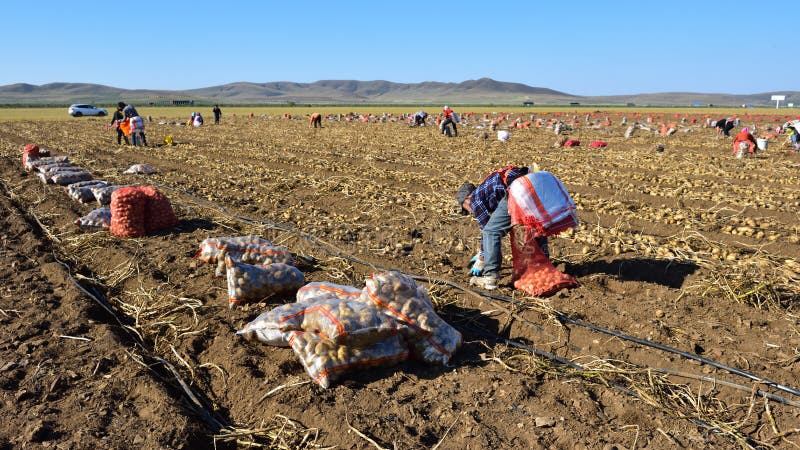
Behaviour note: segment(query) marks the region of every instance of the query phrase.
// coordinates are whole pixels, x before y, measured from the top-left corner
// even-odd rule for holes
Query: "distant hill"
[[[226,105],[245,104],[429,104],[433,103],[514,105],[529,102],[539,105],[553,105],[577,103],[584,105],[668,105],[685,106],[697,103],[702,105],[737,106],[748,104],[759,106],[771,106],[770,93],[739,95],[678,92],[607,96],[578,96],[545,88],[528,86],[524,84],[498,81],[487,78],[456,83],[434,82],[408,83],[396,83],[388,81],[322,80],[311,83],[299,83],[284,81],[263,83],[239,82],[205,88],[185,90],[131,90],[86,83],[50,83],[39,86],[23,83],[0,86],[0,104],[41,105],[67,105],[73,103],[113,104],[120,100],[140,104],[171,104],[174,100],[193,101],[198,104],[221,103]],[[800,91],[780,92],[787,97],[786,101],[800,105]]]

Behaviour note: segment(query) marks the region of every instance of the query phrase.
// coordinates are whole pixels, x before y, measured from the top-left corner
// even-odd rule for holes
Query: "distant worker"
[[[741,158],[746,150],[750,154],[754,154],[757,147],[757,141],[749,131],[748,127],[744,127],[741,132],[736,135],[734,139],[734,143],[733,148],[737,158]]]
[[[120,125],[124,120],[124,116],[122,112],[123,108],[118,106],[117,107],[112,117],[110,125],[111,126],[116,129],[117,135],[117,144],[121,146],[121,141],[124,139],[126,145],[130,145],[129,141],[127,136],[123,130]]]
[[[144,134],[145,124],[144,119],[140,116],[135,116],[130,118],[130,127],[131,141],[133,146],[147,146],[145,132]]]
[[[219,124],[219,122],[221,115],[222,115],[221,110],[218,105],[215,104],[212,110],[214,118],[214,123],[215,125]]]
[[[735,126],[735,121],[731,118],[726,118],[728,119],[723,118],[716,121],[715,128],[716,126],[718,135],[730,136],[730,132]]]
[[[139,114],[137,110],[131,105],[127,105],[123,102],[119,102],[118,105],[118,110],[120,107],[125,118],[136,117],[134,116],[139,116]]]
[[[417,112],[412,116],[412,121],[411,125],[412,127],[419,126],[427,126],[426,120],[428,116],[428,114],[423,110],[421,110]]]
[[[443,108],[443,114],[444,118],[440,125],[441,134],[445,134],[449,136],[450,134],[449,126],[452,125],[453,131],[451,136],[457,136],[458,133],[456,123],[460,121],[456,113],[446,105]]]
[[[791,143],[793,150],[796,151],[800,150],[800,120],[796,120],[788,123],[784,126],[786,133],[790,135],[788,139]]]
[[[193,112],[192,122],[192,126],[195,127],[199,127],[203,125],[204,124],[204,120],[200,112],[195,112],[194,114]]]
[[[478,187],[466,181],[458,190],[456,196],[462,215],[471,215],[477,220],[481,233],[481,244],[480,251],[469,261],[472,263],[470,284],[489,290],[497,289],[502,259],[501,250],[502,239],[512,228],[507,199],[508,186],[519,177],[529,174],[529,168],[511,166],[491,172]],[[544,253],[549,257],[547,237],[536,238],[537,243]]]
[[[145,123],[143,118],[139,114],[135,107],[131,105],[127,105],[123,102],[118,102],[118,109],[122,107],[122,112],[124,119],[128,121],[130,128],[131,144],[135,146],[140,145],[147,146],[145,131]]]
[[[322,121],[321,123],[322,118],[321,114],[316,112],[312,114],[311,114],[310,118],[309,127],[318,128],[316,127],[322,128]]]

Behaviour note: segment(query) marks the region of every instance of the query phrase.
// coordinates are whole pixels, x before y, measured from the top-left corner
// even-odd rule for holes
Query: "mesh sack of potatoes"
[[[135,187],[128,186],[126,187],[121,187],[113,192],[111,196],[110,207],[111,214],[110,231],[113,235],[121,237],[143,237],[146,233],[144,223],[144,215],[147,202],[147,198],[145,194]]]
[[[49,166],[40,166],[39,171],[37,175],[44,184],[53,184],[53,176],[60,173],[70,173],[83,170],[71,164],[67,166],[47,165]]]
[[[409,358],[409,353],[401,338],[397,335],[363,348],[339,345],[314,333],[300,332],[290,332],[289,344],[298,356],[307,373],[316,384],[325,389],[329,388],[331,384],[340,379],[348,372],[358,369],[377,367],[389,367]]]
[[[294,259],[287,248],[278,246],[276,247],[265,245],[256,244],[234,245],[224,243],[218,246],[217,265],[215,276],[223,276],[226,270],[225,261],[226,256],[230,256],[233,261],[254,265],[266,265],[276,263],[281,263],[293,266],[295,265]]]
[[[57,185],[64,186],[78,182],[92,180],[93,176],[87,170],[79,169],[81,170],[65,171],[59,171],[50,176],[52,183]]]
[[[112,194],[117,190],[124,187],[129,187],[125,185],[110,185],[112,186],[105,185],[107,186],[97,187],[91,188],[93,196],[94,196],[99,206],[109,205],[111,201]]]
[[[413,279],[396,271],[376,273],[366,280],[366,285],[363,291],[363,300],[372,302],[382,312],[398,320],[401,325],[401,333],[411,347],[414,356],[426,362],[447,365],[454,352],[460,347],[462,340],[461,334],[436,314],[425,289],[417,285]]]
[[[513,273],[514,287],[534,296],[547,297],[564,288],[572,288],[578,285],[577,280],[567,274],[561,272],[553,266],[547,255],[543,252],[536,241],[537,231],[529,227],[516,226],[511,230]]]
[[[256,340],[274,346],[285,347],[289,347],[288,340],[290,332],[299,330],[299,325],[302,319],[295,320],[294,318],[302,318],[301,312],[308,305],[302,302],[296,302],[281,305],[263,313],[247,324],[235,334],[243,336],[246,339],[252,341]]]
[[[219,252],[220,248],[226,248],[231,250],[235,247],[239,247],[243,248],[249,245],[258,245],[264,247],[271,247],[274,245],[269,241],[257,235],[245,235],[247,236],[230,237],[208,238],[202,241],[194,258],[198,259],[207,263],[216,263],[221,259],[224,263],[224,258],[219,258]]]
[[[151,233],[177,226],[179,222],[170,202],[168,198],[153,186],[149,185],[145,185],[138,188],[147,198],[145,210],[144,224],[146,233]]]
[[[58,171],[71,170],[75,170],[80,168],[70,162],[52,162],[50,163],[41,165],[36,168],[37,172],[48,174],[54,173]]]
[[[67,185],[65,189],[68,195],[75,200],[81,203],[89,203],[95,200],[94,194],[92,192],[91,188],[98,188],[107,186],[107,182],[100,180],[88,180],[74,183]]]
[[[90,212],[84,216],[75,220],[74,224],[87,231],[100,231],[109,229],[111,220],[111,212],[110,207],[101,207]]]
[[[351,286],[342,285],[326,282],[312,282],[305,285],[298,290],[296,298],[298,302],[302,302],[325,297],[333,297],[341,299],[353,300],[358,301],[362,295],[362,290]]]
[[[157,173],[157,170],[150,165],[142,163],[144,164],[135,164],[130,167],[126,170],[121,173],[125,174],[150,174]]]
[[[391,317],[380,312],[372,305],[354,300],[340,299],[333,297],[322,298],[306,306],[296,317],[286,319],[291,322],[301,318],[300,329],[307,332],[313,332],[338,344],[359,347],[364,347],[398,334],[400,327],[396,320]]]
[[[54,163],[68,163],[68,157],[64,155],[60,156],[46,157],[41,157],[37,158],[31,157],[28,158],[24,165],[25,170],[29,171],[38,170],[38,167],[41,166]]]
[[[34,170],[40,173],[46,173],[51,170],[55,168],[72,168],[77,167],[66,159],[62,160],[58,160],[51,158],[46,159],[48,160],[43,159],[33,160],[26,165],[31,167],[31,170]]]
[[[273,295],[294,295],[299,288],[305,283],[303,273],[295,267],[281,263],[276,263],[264,266],[251,265],[233,261],[228,255],[225,260],[227,272],[227,280],[230,309],[236,304],[249,301],[257,301]]]

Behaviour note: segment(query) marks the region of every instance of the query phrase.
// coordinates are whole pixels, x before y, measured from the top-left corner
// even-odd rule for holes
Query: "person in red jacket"
[[[459,121],[457,115],[446,104],[443,108],[443,113],[444,119],[439,126],[442,134],[449,134],[444,130],[449,130],[448,126],[452,124],[453,131],[452,135],[457,137],[457,128],[456,123]]]
[[[747,127],[743,127],[741,132],[736,135],[734,139],[734,153],[737,153],[737,157],[740,151],[743,153],[745,147],[747,147],[748,153],[754,153],[757,146],[756,140],[750,132],[749,134],[749,129]]]

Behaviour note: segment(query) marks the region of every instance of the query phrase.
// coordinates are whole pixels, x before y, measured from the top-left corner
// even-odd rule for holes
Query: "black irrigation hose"
[[[207,407],[203,404],[192,390],[186,383],[175,368],[167,361],[159,357],[153,356],[146,356],[145,358],[153,360],[165,367],[175,378],[186,396],[190,401],[190,406],[193,412],[203,418],[203,419],[216,434],[226,427],[221,421],[214,417]],[[110,315],[130,337],[141,350],[147,352],[139,335],[132,332],[121,320],[101,293],[93,289],[95,293],[90,292],[79,283],[72,275],[72,269],[69,264],[59,259],[53,250],[53,258],[67,270],[67,276],[75,287],[96,303]],[[142,363],[144,366],[158,374],[153,368],[151,364]]]
[[[791,394],[800,397],[800,390],[756,376],[745,371],[732,367],[677,349],[616,331],[607,329],[569,316],[557,311],[552,311],[560,321],[583,327],[628,341],[678,355],[688,359],[693,360],[766,385]],[[159,184],[156,185],[171,190],[180,192],[200,202],[205,203],[231,217],[253,224],[267,226],[296,234],[308,240],[319,247],[327,254],[338,257],[381,270],[394,270],[394,269],[370,263],[354,256],[328,250],[325,245],[336,247],[324,242],[312,235],[288,226],[271,222],[253,219],[228,212],[226,208],[200,198],[183,189]],[[483,292],[471,291],[481,296],[493,299],[510,304],[518,304],[518,302],[508,297]],[[436,280],[430,277],[411,274],[405,274],[413,278],[430,281],[434,280],[463,291],[468,291],[458,284],[444,280]]]
[[[732,367],[680,350],[613,330],[606,329],[596,325],[577,319],[568,316],[560,312],[554,312],[559,320],[613,336],[642,345],[679,355],[685,358],[697,361],[742,377],[755,381],[796,396],[800,396],[800,390],[772,381],[757,376],[736,368]]]
[[[524,350],[541,357],[549,359],[559,364],[564,365],[579,371],[585,371],[584,367],[574,362],[531,346],[527,345],[486,332],[480,331],[473,328],[472,331],[478,334],[482,334],[487,337],[504,343],[510,346]],[[708,429],[712,432],[717,433],[723,433],[723,431],[701,419],[690,417],[684,417],[697,425]],[[638,399],[642,399],[639,394],[618,383],[612,382],[610,386],[626,394]]]

